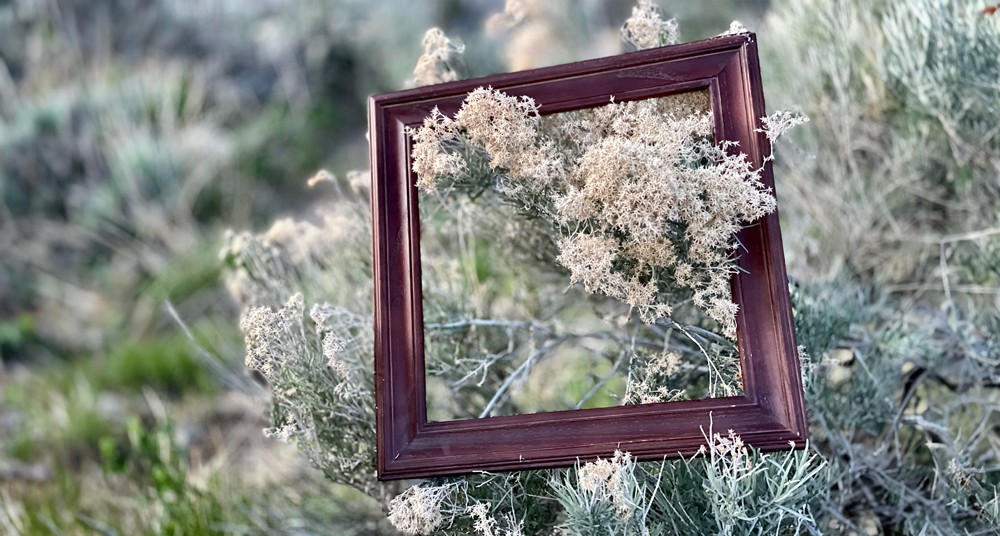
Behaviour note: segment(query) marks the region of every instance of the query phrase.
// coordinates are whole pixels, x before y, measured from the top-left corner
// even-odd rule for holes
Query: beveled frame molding
[[[745,270],[732,278],[733,295],[740,308],[736,321],[745,396],[438,422],[426,421],[418,201],[405,127],[419,125],[434,107],[453,116],[470,90],[490,86],[509,94],[531,96],[544,115],[598,106],[610,102],[650,98],[703,88],[709,88],[716,140],[735,140],[757,168],[763,166],[761,180],[767,187],[774,187],[768,139],[757,130],[765,111],[755,34],[745,33],[564,65],[436,85],[375,96],[369,100],[372,182],[376,418],[378,478],[383,480],[467,473],[479,470],[517,470],[569,465],[580,459],[610,456],[618,448],[642,459],[695,454],[704,441],[702,427],[736,431],[749,444],[762,449],[788,448],[790,440],[802,447],[808,431],[777,211],[739,233],[745,248],[737,263]]]

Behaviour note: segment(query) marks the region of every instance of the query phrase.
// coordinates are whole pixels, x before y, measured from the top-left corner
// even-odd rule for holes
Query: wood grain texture
[[[746,33],[553,67],[454,82],[374,96],[369,102],[372,178],[374,302],[378,476],[382,480],[468,473],[477,470],[517,470],[569,465],[580,459],[610,456],[618,448],[643,459],[695,454],[711,422],[715,430],[733,430],[752,446],[763,449],[787,449],[789,440],[802,447],[808,432],[777,211],[740,232],[739,239],[746,246],[737,263],[746,271],[733,276],[733,297],[740,308],[737,318],[737,339],[744,379],[745,396],[427,423],[424,376],[418,197],[405,128],[419,125],[435,106],[448,115],[455,113],[470,90],[490,86],[507,94],[530,96],[546,115],[616,102],[657,97],[708,87],[714,114],[716,139],[739,142],[732,150],[746,153],[757,168],[763,166],[761,182],[774,189],[772,165],[764,162],[771,148],[764,134],[756,132],[765,113],[755,35]]]

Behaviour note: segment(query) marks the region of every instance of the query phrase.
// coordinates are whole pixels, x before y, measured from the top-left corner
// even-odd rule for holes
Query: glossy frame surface
[[[746,246],[737,263],[746,271],[733,276],[733,297],[740,308],[736,321],[745,396],[437,422],[426,421],[418,199],[405,128],[421,124],[434,107],[452,116],[470,91],[487,85],[510,94],[531,96],[545,115],[608,104],[612,95],[617,102],[658,97],[698,89],[709,88],[716,139],[739,142],[732,150],[745,152],[756,167],[763,166],[761,181],[773,189],[772,165],[764,162],[771,148],[764,134],[756,132],[765,113],[755,34],[746,33],[553,67],[454,82],[375,96],[369,100],[372,179],[374,302],[378,477],[383,480],[467,473],[479,470],[517,470],[569,465],[580,459],[609,456],[618,448],[642,459],[694,454],[703,442],[711,420],[715,431],[735,430],[747,443],[762,449],[788,448],[790,440],[802,447],[808,432],[777,211],[740,232],[739,239]]]

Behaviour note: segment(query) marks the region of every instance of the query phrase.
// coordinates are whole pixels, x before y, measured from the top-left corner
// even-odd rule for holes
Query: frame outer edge
[[[369,148],[371,174],[370,195],[370,206],[372,217],[372,253],[373,257],[372,272],[374,290],[373,297],[373,344],[375,372],[374,376],[376,432],[376,456],[377,474],[382,475],[386,470],[386,460],[389,449],[388,430],[385,421],[385,403],[384,397],[385,367],[386,336],[382,322],[382,309],[385,299],[382,295],[386,290],[384,285],[381,248],[384,234],[384,216],[376,211],[380,204],[379,199],[383,194],[380,182],[383,178],[382,160],[379,156],[378,131],[382,123],[379,117],[379,106],[377,96],[368,98]]]
[[[787,413],[785,421],[791,430],[801,437],[803,441],[808,440],[809,434],[808,416],[806,412],[801,375],[801,365],[799,361],[783,245],[780,229],[780,215],[777,205],[772,215],[774,225],[769,225],[768,230],[770,250],[766,252],[769,258],[768,264],[774,274],[770,278],[775,304],[774,313],[775,317],[774,321],[781,334],[778,346],[785,348],[783,363],[783,376],[786,380],[781,385],[786,400],[783,405]],[[751,119],[758,144],[765,159],[772,155],[771,144],[764,133],[755,131],[762,128],[761,118],[767,114],[760,68],[756,34],[750,33],[751,39],[746,47],[749,80],[751,89],[751,110],[755,112]],[[777,187],[773,170],[773,160],[767,160],[764,165],[763,173],[767,174],[774,187],[774,195],[777,196]],[[758,69],[750,69],[750,65],[756,65]]]
[[[756,152],[764,159],[771,149],[763,134],[755,133],[764,105],[755,34],[747,33],[571,64],[448,83],[370,97],[369,102],[369,139],[372,171],[373,261],[375,334],[377,462],[379,480],[468,473],[477,470],[517,470],[566,465],[573,462],[564,452],[587,450],[603,455],[604,447],[614,439],[598,433],[590,440],[593,447],[562,445],[554,438],[550,443],[525,449],[522,459],[512,458],[510,446],[489,456],[488,440],[471,449],[467,440],[476,436],[474,426],[471,433],[432,423],[433,432],[426,422],[408,422],[420,419],[412,407],[391,408],[396,397],[388,389],[414,388],[395,384],[397,380],[411,382],[421,378],[398,378],[406,373],[391,361],[413,357],[391,355],[394,347],[390,332],[392,287],[417,285],[417,292],[411,299],[419,298],[419,281],[390,281],[397,268],[390,266],[390,249],[395,243],[390,230],[409,223],[388,221],[399,216],[383,204],[389,194],[407,198],[394,201],[412,208],[409,191],[396,192],[389,181],[407,182],[409,177],[396,177],[398,162],[387,162],[396,149],[387,147],[400,141],[387,135],[394,129],[387,123],[408,109],[432,105],[434,100],[454,97],[486,83],[502,87],[527,87],[582,76],[593,76],[679,60],[702,58],[721,52],[732,52],[742,65],[740,77],[747,93],[741,98]],[[780,233],[776,210],[766,229],[760,233],[769,286],[766,290],[772,305],[771,321],[777,356],[771,357],[773,370],[782,372],[777,384],[767,386],[767,402],[756,401],[756,411],[742,414],[764,417],[754,431],[746,430],[745,435],[756,438],[750,443],[766,449],[782,448],[789,439],[805,438],[808,433]],[[627,441],[647,459],[684,448],[691,438],[646,437],[638,432],[643,426],[626,425],[625,430],[637,430]],[[529,432],[523,423],[493,424],[494,433],[509,437]],[[419,258],[419,243],[411,239],[420,229],[409,228],[401,232],[409,237],[404,255],[412,261]],[[676,413],[650,407],[649,417],[661,419]],[[411,319],[396,329],[419,328],[421,319]],[[412,437],[393,434],[404,425],[417,433]],[[706,421],[716,404],[709,403],[701,413]],[[763,167],[773,186],[773,174],[769,161]],[[408,208],[403,219],[414,219]],[[422,341],[422,331],[411,336]],[[432,453],[442,450],[443,459]],[[532,441],[539,442],[537,429]],[[476,454],[485,447],[487,454]],[[662,447],[650,446],[662,442]]]

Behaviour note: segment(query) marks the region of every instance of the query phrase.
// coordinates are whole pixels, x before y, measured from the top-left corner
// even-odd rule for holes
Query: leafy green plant
[[[152,338],[134,343],[125,343],[110,351],[106,357],[93,363],[91,374],[98,388],[109,390],[128,390],[137,392],[144,388],[152,388],[159,392],[176,395],[186,392],[210,393],[219,385],[195,353],[199,349],[182,333],[172,335]]]

